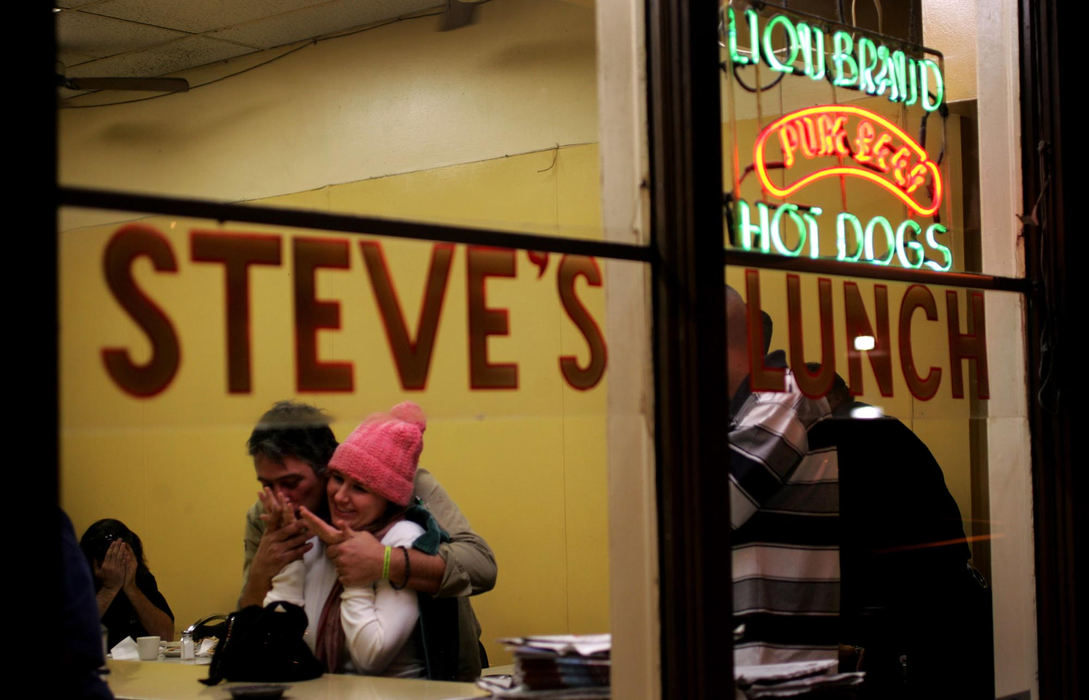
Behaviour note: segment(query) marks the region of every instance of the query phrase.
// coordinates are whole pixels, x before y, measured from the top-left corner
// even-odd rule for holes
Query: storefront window
[[[606,429],[610,347],[605,324],[605,269],[600,260],[587,257],[145,216],[137,221],[69,231],[61,236],[62,410],[61,500],[78,529],[104,516],[121,518],[141,534],[156,564],[155,573],[182,626],[202,616],[233,609],[240,587],[242,518],[259,488],[245,443],[256,421],[274,402],[288,398],[319,406],[331,416],[334,434],[342,439],[366,416],[408,399],[420,404],[428,417],[422,466],[431,471],[495,552],[501,576],[495,590],[473,599],[493,663],[510,663],[500,638],[535,633],[601,633],[609,630],[606,471]]]
[[[241,584],[243,521],[259,487],[245,442],[259,417],[276,401],[289,399],[321,407],[341,440],[367,415],[411,399],[428,415],[422,466],[432,473],[494,552],[499,573],[495,588],[472,599],[491,664],[511,663],[501,638],[544,633],[602,633],[610,631],[609,453],[638,446],[612,444],[619,423],[647,432],[648,328],[643,317],[621,318],[630,302],[606,302],[611,286],[640,301],[646,296],[646,254],[629,246],[588,255],[576,244],[602,239],[593,8],[585,3],[513,1],[481,6],[475,24],[440,33],[432,16],[409,18],[317,43],[247,71],[277,50],[189,70],[190,92],[131,103],[114,91],[67,98],[59,107],[60,185],[86,205],[59,209],[61,503],[80,532],[100,517],[118,517],[139,533],[179,630],[198,618],[235,609]],[[162,208],[250,204],[261,218],[172,216]],[[166,204],[105,207],[98,191],[169,198]],[[314,228],[275,220],[281,210],[315,214]],[[509,237],[473,240],[477,230]],[[359,228],[369,216],[378,221],[374,231]],[[532,249],[518,234],[539,234]]]
[[[409,399],[429,416],[422,466],[430,470],[494,551],[499,573],[495,588],[472,599],[492,665],[512,661],[500,638],[533,633],[614,632],[616,695],[655,697],[658,688],[709,688],[712,669],[728,662],[686,642],[722,649],[732,626],[739,667],[806,658],[832,659],[840,670],[857,669],[868,645],[874,677],[911,665],[896,651],[917,629],[904,622],[903,591],[873,596],[872,558],[902,551],[912,577],[953,551],[968,599],[942,584],[927,592],[928,616],[969,601],[940,622],[999,697],[1034,688],[1033,563],[1021,322],[1025,289],[1011,226],[987,221],[1018,180],[1008,163],[993,166],[995,118],[966,86],[976,58],[951,51],[937,3],[722,3],[718,19],[721,103],[702,110],[722,151],[686,127],[701,87],[667,68],[683,63],[688,14],[671,3],[504,0],[475,7],[476,22],[446,32],[430,10],[185,71],[191,92],[133,101],[113,91],[63,97],[59,111],[60,502],[80,531],[99,517],[119,517],[139,532],[178,626],[236,607],[241,580],[243,518],[258,486],[245,442],[257,419],[275,400],[292,399],[324,408],[341,440],[367,415]],[[730,496],[734,621],[716,566],[709,515],[725,515],[721,500],[688,489],[720,466],[719,380],[684,373],[707,362],[698,345],[721,332],[700,293],[720,294],[722,276],[745,310],[735,319],[726,291],[727,386],[777,398],[792,389],[810,409],[812,443],[844,455],[834,477],[782,467],[807,488]],[[752,534],[784,513],[803,516],[779,542],[835,551],[820,574],[761,570],[744,552],[769,543]],[[741,399],[729,405],[729,449],[752,456],[776,446],[740,435]],[[787,595],[786,613],[815,613],[798,643],[777,596],[803,578],[804,605]],[[901,439],[840,435],[842,425],[891,427]],[[813,508],[798,500],[812,484],[831,486]],[[708,612],[668,598],[693,590]],[[715,389],[712,410],[694,383]],[[709,672],[689,687],[686,669]],[[746,360],[732,364],[735,341]]]
[[[865,670],[871,683],[905,684],[921,693],[926,683],[972,682],[984,695],[1017,693],[1031,683],[1032,664],[1014,671],[1004,660],[1015,639],[1034,629],[1022,613],[1032,600],[1031,582],[1011,573],[1032,568],[1031,552],[1015,544],[1027,531],[1031,508],[1010,492],[1026,482],[1030,464],[1023,448],[1010,451],[1010,435],[1026,435],[1023,361],[1020,354],[1021,280],[959,273],[1007,272],[1017,266],[999,262],[1000,230],[981,231],[977,110],[974,92],[964,93],[964,51],[953,65],[938,50],[923,47],[927,36],[948,44],[952,35],[937,15],[945,11],[925,3],[899,6],[900,15],[839,14],[831,5],[822,9],[724,3],[721,8],[726,278],[747,310],[746,363],[735,369],[730,385],[748,376],[731,406],[733,475],[746,497],[735,498],[734,607],[740,626],[735,658],[740,665],[827,658],[841,671]],[[966,671],[955,675],[920,642],[942,625],[959,643]],[[776,489],[744,472],[750,461],[778,473]],[[797,398],[789,423],[765,426],[788,395]],[[775,441],[804,445],[809,449],[780,460]],[[974,47],[975,26],[957,25]],[[749,434],[755,425],[772,432],[758,439]],[[758,399],[740,403],[750,389]]]

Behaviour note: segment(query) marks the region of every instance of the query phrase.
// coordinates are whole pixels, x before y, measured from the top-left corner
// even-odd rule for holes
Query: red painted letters
[[[107,245],[103,259],[103,270],[108,287],[120,305],[147,335],[152,347],[151,358],[142,366],[133,362],[128,350],[120,348],[102,348],[101,354],[108,373],[118,386],[128,393],[140,397],[152,396],[166,388],[175,376],[180,363],[180,347],[177,334],[168,316],[137,287],[131,273],[133,261],[142,256],[149,258],[155,270],[161,272],[177,272],[177,264],[168,240],[154,228],[141,224],[131,224],[118,229]]]
[[[299,237],[294,239],[294,283],[296,343],[296,366],[297,390],[301,392],[334,391],[351,391],[353,384],[353,366],[346,362],[321,362],[317,352],[317,332],[322,329],[338,329],[340,325],[340,307],[338,302],[317,300],[315,280],[318,268],[349,269],[349,251],[347,241]]]
[[[422,390],[426,387],[431,358],[451,266],[454,247],[450,244],[436,243],[433,248],[431,261],[414,341],[411,339],[381,246],[377,241],[363,241],[360,245],[369,274],[374,297],[383,321],[393,358],[397,368],[402,388],[409,390]]]
[[[193,231],[191,235],[191,259],[196,262],[217,262],[223,264],[225,275],[226,320],[228,387],[229,393],[248,393],[251,389],[251,348],[249,290],[249,266],[254,264],[279,266],[281,262],[281,243],[279,235],[224,234],[210,231]]]

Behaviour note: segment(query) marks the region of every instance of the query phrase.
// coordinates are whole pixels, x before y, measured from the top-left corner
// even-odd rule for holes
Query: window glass
[[[733,320],[747,335],[731,339],[745,354],[730,376],[743,387],[732,406],[732,475],[749,489],[734,495],[734,606],[745,626],[736,648],[739,664],[763,663],[824,656],[848,671],[858,659],[839,645],[868,647],[868,672],[875,682],[929,678],[911,692],[929,695],[932,680],[967,683],[969,674],[955,675],[914,638],[951,638],[987,696],[1020,693],[1033,684],[1033,649],[1018,640],[1033,639],[1032,541],[1021,294],[941,285],[959,272],[1019,275],[1016,230],[1000,207],[981,208],[980,178],[991,192],[1015,191],[1016,171],[999,157],[1002,147],[978,143],[981,124],[997,135],[1005,113],[977,114],[976,27],[993,26],[966,4],[923,2],[886,7],[871,3],[721,4],[724,237],[726,250],[767,254],[768,265],[797,272],[761,269],[761,258],[745,258],[745,267],[727,267],[726,279],[752,314]],[[809,259],[857,264],[859,278],[804,273]],[[935,574],[968,560],[987,589]],[[747,404],[741,378],[752,375],[756,392]],[[904,270],[929,274],[904,283]]]
[[[624,267],[637,280],[642,266],[575,256],[154,216],[66,231],[60,235],[61,405],[61,503],[80,532],[100,517],[120,518],[142,537],[149,564],[180,628],[201,617],[235,609],[241,585],[244,521],[259,486],[246,443],[257,420],[277,401],[290,398],[327,411],[335,437],[343,441],[364,417],[410,399],[428,416],[420,467],[427,468],[494,553],[500,575],[494,589],[472,599],[492,664],[511,662],[498,638],[535,633],[593,633],[609,631],[609,569],[606,473],[609,386],[641,384],[644,368],[636,366],[620,377],[610,372],[605,275]]]
[[[724,181],[727,197],[725,225],[728,248],[792,257],[833,260],[924,271],[981,271],[974,103],[949,90],[943,55],[920,46],[916,14],[856,18],[856,26],[837,23],[835,12],[813,15],[767,4],[761,12],[737,3],[721,7],[721,35],[723,70]]]
[[[728,332],[730,344],[742,343],[747,378],[731,375],[730,385],[740,384],[731,404],[731,470],[744,492],[733,499],[735,611],[746,630],[736,649],[739,665],[807,658],[840,659],[839,644],[868,648],[871,664],[878,664],[894,644],[901,646],[921,679],[946,678],[950,673],[917,642],[944,627],[978,663],[989,662],[1000,639],[1023,623],[1019,612],[1031,601],[1031,589],[1018,584],[1010,574],[1027,563],[1016,539],[1031,534],[1030,524],[1019,515],[1025,504],[1010,485],[1025,480],[1029,471],[1019,455],[1027,433],[1021,385],[1008,379],[1021,373],[1000,340],[1020,321],[1020,300],[1017,294],[730,267],[725,277],[745,305],[740,339]],[[880,665],[862,665],[872,678],[893,682]],[[752,477],[751,468],[778,475],[778,482]],[[994,682],[986,672],[975,681]]]

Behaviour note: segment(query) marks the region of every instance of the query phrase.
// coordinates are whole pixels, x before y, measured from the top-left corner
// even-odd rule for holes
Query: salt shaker
[[[183,634],[181,641],[181,661],[190,661],[195,660],[194,642],[191,634]]]

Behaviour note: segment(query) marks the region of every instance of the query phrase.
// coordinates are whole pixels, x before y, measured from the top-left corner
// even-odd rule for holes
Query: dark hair
[[[853,398],[845,381],[837,372],[834,377],[833,384],[827,395],[828,401],[833,412],[842,404],[853,401]]]
[[[104,559],[107,551],[114,540],[122,540],[127,543],[133,552],[137,562],[137,574],[147,571],[141,539],[121,521],[114,519],[100,519],[91,525],[80,539],[80,546],[93,572],[96,563],[101,563]]]
[[[247,442],[248,453],[254,457],[261,455],[280,463],[286,457],[293,457],[309,464],[316,474],[322,475],[337,446],[337,442],[329,425],[330,419],[322,410],[310,405],[285,400],[277,402],[262,416],[252,432]]]
[[[772,317],[765,311],[761,310],[761,317],[763,337],[763,350],[765,355],[769,354],[773,330],[773,324]]]

